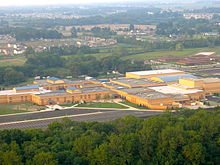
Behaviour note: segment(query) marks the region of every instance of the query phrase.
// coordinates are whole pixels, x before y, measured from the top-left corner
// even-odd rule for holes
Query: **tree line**
[[[216,24],[215,23],[208,20],[202,19],[176,19],[172,21],[162,22],[158,23],[157,28],[156,34],[159,35],[163,35],[167,36],[172,35],[192,35],[199,34],[207,32],[218,32],[220,31],[220,27]]]
[[[27,59],[24,65],[20,66],[6,67],[0,67],[0,84],[5,85],[14,85],[25,81],[29,78],[32,78],[39,75],[42,76],[53,76],[63,78],[67,76],[72,76],[76,78],[81,75],[89,75],[95,77],[101,75],[106,75],[108,72],[117,71],[121,73],[125,73],[126,71],[149,70],[152,68],[148,65],[145,65],[143,61],[141,62],[121,59],[121,56],[124,56],[123,51],[116,53],[111,56],[105,57],[101,59],[97,59],[96,57],[83,55],[81,56],[69,56],[68,58],[64,58],[60,55],[58,55],[55,50],[55,53],[39,53],[26,55]]]
[[[39,29],[31,27],[17,27],[1,26],[0,29],[0,34],[5,34],[3,35],[9,34],[14,37],[15,37],[17,41],[29,41],[33,39],[59,39],[64,37],[63,35],[55,30],[49,30],[45,28]]]
[[[97,48],[91,48],[88,46],[83,46],[79,47],[72,45],[68,46],[64,46],[58,47],[56,46],[50,47],[46,50],[41,53],[37,53],[40,54],[49,55],[47,54],[54,55],[64,56],[73,55],[79,55],[90,54],[94,54],[99,53],[99,49]],[[26,52],[26,54],[31,54],[35,53],[32,49],[30,52]]]
[[[54,122],[50,124],[46,130],[36,129],[16,130],[0,130],[0,165],[14,164],[19,165],[25,164],[30,165],[55,165],[59,164],[68,165],[74,164],[75,165],[136,165],[187,165],[185,164],[193,165],[204,164],[217,165],[220,161],[220,116],[219,109],[211,112],[202,110],[192,111],[191,110],[181,111],[175,114],[167,113],[159,116],[151,117],[145,120],[131,116],[124,117],[111,122],[78,122],[72,121],[66,118],[59,122]]]
[[[185,48],[196,48],[209,47],[220,46],[220,36],[209,36],[211,37],[207,37],[193,38],[188,39],[173,41],[151,41],[153,42],[147,41],[140,41],[133,39],[129,38],[119,37],[117,39],[118,43],[124,43],[128,44],[137,45],[143,47],[144,49],[138,52],[138,51],[135,53],[140,53],[156,51],[161,50],[178,50],[176,51],[182,50]]]

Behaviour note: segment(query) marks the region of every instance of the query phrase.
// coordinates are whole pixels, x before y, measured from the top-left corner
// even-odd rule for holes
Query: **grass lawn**
[[[147,110],[147,107],[140,106],[136,104],[134,104],[130,102],[126,101],[123,101],[122,103],[130,106],[138,109],[143,109]]]
[[[65,107],[71,107],[77,104],[75,103],[69,103],[65,104],[59,104],[60,106]]]
[[[88,54],[78,55],[74,55],[62,56],[62,58],[66,59],[74,57],[75,58],[81,57],[84,56],[82,57],[90,56],[97,57],[95,58],[100,59],[111,55],[111,53],[98,53],[94,54]]]
[[[98,58],[96,59],[100,59],[111,55],[111,53],[98,53],[96,54],[86,54],[86,56],[92,56]]]
[[[4,104],[0,105],[0,115],[11,114],[18,113],[27,112],[29,111],[24,110],[20,110],[16,107],[18,107],[18,104]]]
[[[24,57],[16,57],[18,58],[6,59],[0,59],[0,66],[4,66],[2,67],[7,66],[19,66],[23,65],[26,61],[26,58]]]
[[[0,115],[10,114],[21,113],[33,111],[40,110],[46,108],[43,106],[39,106],[32,103],[20,103],[16,104],[1,104],[0,107]]]
[[[86,103],[80,104],[76,107],[83,107],[98,108],[115,108],[124,109],[128,109],[128,107],[123,106],[116,103],[102,103],[98,102],[96,103]]]

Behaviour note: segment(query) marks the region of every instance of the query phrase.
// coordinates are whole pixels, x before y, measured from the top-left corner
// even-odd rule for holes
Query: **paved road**
[[[70,118],[71,120],[78,121],[98,121],[102,122],[107,121],[111,121],[117,118],[122,117],[129,115],[133,115],[133,116],[145,118],[150,116],[163,114],[161,113],[163,112],[155,112],[139,111],[117,110],[92,110],[74,109],[70,109],[68,110],[56,111],[44,112],[34,113],[15,115],[4,116],[0,116],[0,129],[12,129],[16,128],[19,129],[36,128],[40,128],[44,129],[47,128],[48,124],[55,121],[59,121],[66,117]]]

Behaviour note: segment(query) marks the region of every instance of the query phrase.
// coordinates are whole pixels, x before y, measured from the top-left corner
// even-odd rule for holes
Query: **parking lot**
[[[146,118],[151,116],[158,115],[162,114],[163,112],[144,111],[138,110],[140,111],[128,110],[98,110],[76,109],[70,109],[68,110],[43,112],[13,115],[5,116],[0,116],[0,129],[20,129],[35,128],[39,128],[46,129],[48,125],[52,122],[57,121],[59,121],[66,117],[67,117],[74,121],[96,121],[103,122],[115,120],[115,119],[129,115],[135,116],[137,117]]]

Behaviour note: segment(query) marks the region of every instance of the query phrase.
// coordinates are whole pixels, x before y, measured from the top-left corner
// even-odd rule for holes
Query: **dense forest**
[[[0,130],[0,165],[19,165],[23,164],[32,165],[54,165],[58,164],[69,165],[73,164],[76,165],[131,165],[209,165],[218,165],[220,161],[220,109],[213,111],[205,111],[201,110],[193,111],[188,110],[179,112],[175,114],[167,113],[160,116],[151,117],[145,120],[131,116],[124,117],[111,122],[104,123],[94,122],[75,122],[66,118],[59,122],[51,123],[46,130],[37,129],[17,130]]]

